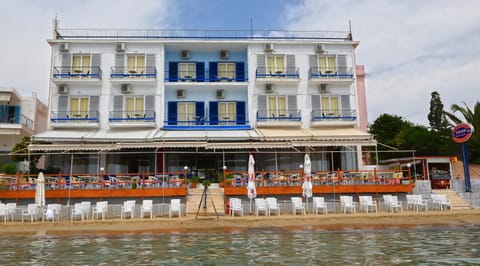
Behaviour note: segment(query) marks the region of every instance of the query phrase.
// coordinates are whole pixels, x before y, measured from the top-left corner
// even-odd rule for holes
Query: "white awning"
[[[107,151],[116,150],[119,148],[114,144],[31,144],[28,146],[28,150],[33,152],[37,151],[52,152],[58,151],[59,152],[86,151]]]
[[[260,129],[257,129],[258,134],[260,135],[263,141],[282,141],[303,140],[308,140],[312,137],[310,133],[304,129],[298,128],[264,128]]]
[[[58,142],[80,142],[86,137],[94,133],[96,131],[88,130],[47,130],[47,131],[40,133],[36,135],[32,136],[32,140],[35,141]]]
[[[153,141],[153,137],[158,130],[146,129],[122,128],[121,130],[117,129],[101,129],[89,135],[84,137],[84,141],[95,142],[134,142],[138,141],[142,142],[149,141]]]
[[[186,131],[160,131],[155,135],[154,139],[158,141],[190,141],[194,140],[203,141],[239,141],[257,139],[259,138],[258,134],[253,130],[227,130],[223,131],[217,130],[206,130],[200,131],[194,130],[190,131],[191,130]]]

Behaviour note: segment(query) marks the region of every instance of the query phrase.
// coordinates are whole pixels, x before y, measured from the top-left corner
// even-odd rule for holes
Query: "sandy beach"
[[[0,227],[0,235],[74,235],[97,234],[115,234],[198,233],[208,232],[217,233],[234,233],[249,232],[260,230],[290,231],[295,230],[337,230],[368,229],[403,228],[427,226],[480,226],[480,209],[470,210],[436,211],[420,212],[406,211],[394,214],[385,212],[371,213],[341,214],[313,215],[299,215],[283,214],[279,216],[254,216],[246,215],[242,217],[217,216],[199,216],[195,221],[195,214],[180,218],[175,217],[170,219],[164,217],[152,219],[109,219],[101,221],[83,221],[37,222],[31,223],[11,222],[3,223]]]

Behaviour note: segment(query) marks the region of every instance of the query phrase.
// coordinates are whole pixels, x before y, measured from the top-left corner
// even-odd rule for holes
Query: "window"
[[[218,103],[219,113],[219,120],[228,121],[235,121],[236,119],[236,103],[234,102],[220,102]]]
[[[270,115],[274,117],[280,116],[282,117],[286,116],[287,105],[285,96],[269,96],[268,99],[268,108],[269,114],[267,115],[271,116]]]
[[[72,97],[70,100],[70,113],[73,118],[87,118],[88,113],[89,109],[89,98],[87,97]]]
[[[145,114],[144,107],[144,96],[133,96],[129,97],[125,97],[125,105],[126,106],[125,110],[127,114],[127,118],[143,118]]]
[[[336,116],[340,115],[339,97],[337,96],[322,96],[321,101],[322,110],[322,114],[325,116]]]
[[[144,72],[145,68],[145,55],[128,55],[127,58],[127,70],[129,74],[140,74]]]
[[[218,63],[218,78],[221,79],[235,79],[235,74],[236,70],[235,67],[235,63]]]
[[[321,73],[329,74],[332,73],[336,73],[336,59],[334,55],[332,56],[319,56],[318,59],[318,63]]]
[[[195,79],[196,77],[196,63],[178,63],[178,77],[181,79]]]
[[[284,59],[284,55],[267,55],[267,67],[268,73],[273,74],[279,74],[284,73],[285,66]]]
[[[72,65],[72,69],[73,73],[71,74],[79,74],[77,75],[84,74],[89,74],[91,66],[91,58],[90,54],[74,54],[73,56]]]
[[[180,123],[178,124],[186,124],[188,125],[190,121],[196,121],[195,112],[195,102],[178,102],[177,105],[177,118]]]

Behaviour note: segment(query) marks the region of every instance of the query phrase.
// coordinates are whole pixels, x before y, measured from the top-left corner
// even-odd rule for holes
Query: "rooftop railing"
[[[299,31],[277,30],[209,30],[187,29],[182,30],[174,29],[85,29],[57,29],[57,39],[256,39],[260,40],[277,39],[308,39],[328,41],[352,41],[351,33],[347,31]]]

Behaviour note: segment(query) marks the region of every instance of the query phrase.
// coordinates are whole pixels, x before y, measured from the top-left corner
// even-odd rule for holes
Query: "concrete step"
[[[436,190],[432,190],[432,193],[438,194],[442,194],[446,195],[447,198],[451,205],[452,210],[462,210],[471,209],[469,202],[460,196],[454,191],[450,189],[434,189]]]
[[[199,215],[215,215],[215,210],[220,215],[224,215],[224,193],[223,188],[214,188],[208,188],[206,195],[206,205],[203,201],[199,209],[200,203],[202,200],[204,192],[204,188],[192,188],[188,190],[186,206],[186,214],[196,214],[198,210]]]

